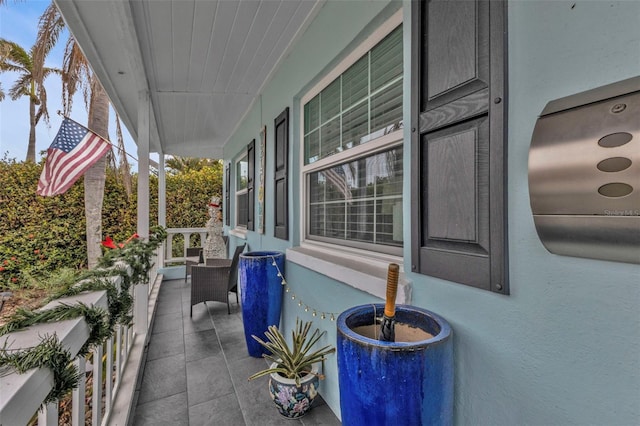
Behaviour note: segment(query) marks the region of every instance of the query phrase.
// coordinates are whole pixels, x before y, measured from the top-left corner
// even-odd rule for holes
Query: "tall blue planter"
[[[239,269],[240,291],[245,338],[249,355],[253,357],[261,357],[266,350],[250,336],[254,335],[265,341],[265,333],[270,325],[279,326],[283,292],[282,277],[278,276],[278,268],[284,275],[284,253],[275,251],[257,251],[240,254]]]
[[[433,335],[431,339],[412,342],[385,342],[365,337],[353,331],[354,327],[373,324],[374,305],[364,305],[351,308],[340,315],[337,322],[337,353],[342,421],[343,426],[366,425],[451,425],[453,421],[453,354],[452,331],[448,323],[441,317],[429,311],[406,305],[396,306],[396,321],[417,327]],[[383,303],[374,306],[376,315],[381,316],[384,309]]]

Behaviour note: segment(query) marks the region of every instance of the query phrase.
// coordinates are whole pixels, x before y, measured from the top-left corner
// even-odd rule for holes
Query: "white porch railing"
[[[190,241],[191,235],[195,234],[200,236],[200,243],[199,245],[201,248],[206,240],[207,232],[207,228],[167,228],[166,230],[168,235],[164,245],[164,266],[174,263],[185,263],[186,250],[190,245]],[[183,248],[181,252],[181,256],[173,256],[173,238],[177,235],[183,235]]]
[[[71,404],[71,418],[67,420],[73,425],[86,425],[85,418],[89,417],[85,411],[85,401],[91,400],[89,407],[91,411],[90,425],[126,424],[132,409],[131,405],[145,345],[149,334],[136,334],[133,327],[117,326],[114,336],[95,348],[87,357],[76,357],[74,362],[82,378],[78,387],[72,391]],[[54,383],[53,373],[47,368],[31,369],[22,375],[15,372],[0,371],[0,426],[27,425],[37,413],[37,424],[50,426],[59,425],[59,401],[44,405],[43,402],[53,387]],[[76,356],[89,337],[89,326],[83,317],[58,322],[38,324],[23,330],[8,333],[0,337],[0,348],[11,351],[28,349],[38,345],[43,337],[55,335],[72,356]],[[107,309],[107,291],[94,291],[52,301],[41,309],[50,309],[62,303],[73,305],[79,303],[92,307]],[[149,273],[149,293],[156,294],[162,278],[155,267]],[[144,320],[147,325],[154,309],[156,299],[152,296],[143,298],[149,300]],[[108,277],[119,288],[122,276]],[[138,288],[146,285],[131,286],[132,295],[141,295]],[[134,325],[136,322],[136,314],[134,309]],[[122,264],[117,267],[128,267]]]

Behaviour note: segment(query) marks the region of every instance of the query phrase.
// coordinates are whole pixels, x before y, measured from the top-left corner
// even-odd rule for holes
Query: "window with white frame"
[[[246,154],[236,162],[236,226],[246,228],[248,220],[249,209],[248,194],[248,156]]]
[[[303,135],[304,140],[302,174],[305,184],[304,206],[306,220],[305,239],[320,241],[385,253],[400,255],[403,243],[402,210],[402,190],[403,172],[402,149],[403,64],[402,25],[387,23],[359,49],[361,53],[351,55],[302,99]]]

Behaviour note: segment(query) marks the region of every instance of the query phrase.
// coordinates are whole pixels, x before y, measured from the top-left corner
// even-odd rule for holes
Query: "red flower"
[[[117,248],[110,236],[107,236],[104,241],[101,242],[102,246],[113,249],[115,249]]]
[[[28,237],[29,239],[33,239],[34,238],[34,234],[29,234]]]
[[[15,277],[12,277],[11,280],[14,284],[15,283],[19,280]]]
[[[12,261],[16,261],[16,257],[14,256],[15,257],[11,257],[11,259]]]
[[[9,261],[8,260],[4,260],[3,263],[4,265],[8,265]]]
[[[128,238],[124,244],[130,243],[129,242],[133,239],[138,239],[139,237],[140,236],[136,233],[133,234]],[[122,249],[122,246],[121,247]]]
[[[6,269],[2,266],[0,266],[0,272],[4,271]]]
[[[34,252],[34,254],[37,254],[41,251],[39,249],[35,249]]]

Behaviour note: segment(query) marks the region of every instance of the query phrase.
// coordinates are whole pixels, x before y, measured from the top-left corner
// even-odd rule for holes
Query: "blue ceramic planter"
[[[282,277],[278,276],[278,268],[284,274],[284,253],[275,251],[255,251],[241,254],[239,262],[239,274],[241,301],[245,338],[249,355],[253,357],[261,357],[266,350],[250,336],[254,335],[265,340],[265,333],[270,325],[279,326],[283,292]],[[275,260],[277,267],[273,265]]]
[[[374,305],[361,305],[343,312],[338,319],[337,352],[342,420],[344,426],[365,425],[451,425],[453,412],[453,348],[451,327],[443,318],[429,311],[406,305],[399,305],[396,309],[396,321],[425,331],[434,336],[425,340],[406,342],[385,342],[366,337],[353,331],[354,328],[373,324]],[[380,318],[385,305],[377,304],[374,311]]]

